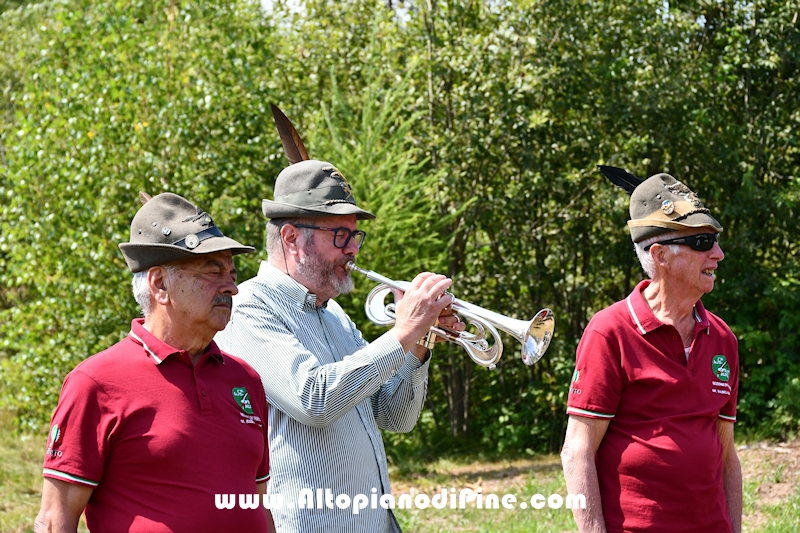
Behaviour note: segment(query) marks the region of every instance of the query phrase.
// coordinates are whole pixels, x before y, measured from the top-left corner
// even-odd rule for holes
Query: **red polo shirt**
[[[695,306],[695,328],[688,363],[680,335],[675,328],[658,321],[641,293],[650,284],[648,280],[640,283],[627,298],[597,313],[587,327],[577,349],[576,366],[568,398],[567,414],[611,420],[597,453],[596,459],[604,516],[608,531],[691,531],[704,532],[731,531],[731,526],[722,483],[722,449],[717,430],[717,420],[735,421],[739,371],[737,339],[719,317],[706,311],[699,300]]]
[[[43,476],[94,488],[86,510],[87,525],[91,531],[118,532],[266,531],[266,519],[263,507],[249,510],[215,508],[215,494],[256,494],[256,482],[265,482],[269,476],[267,444],[267,406],[260,378],[248,364],[220,351],[213,341],[195,367],[186,352],[174,349],[144,330],[143,319],[136,319],[127,338],[79,364],[65,379],[58,405],[53,415]]]

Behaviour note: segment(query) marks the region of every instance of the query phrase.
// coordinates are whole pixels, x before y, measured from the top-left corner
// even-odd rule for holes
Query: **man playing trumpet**
[[[240,285],[229,326],[215,338],[222,348],[248,361],[260,373],[269,402],[271,475],[270,492],[295,505],[272,509],[278,532],[346,531],[351,532],[400,532],[392,511],[369,505],[355,513],[352,508],[341,509],[332,503],[338,495],[376,497],[391,493],[385,452],[378,427],[397,432],[410,432],[418,418],[426,396],[430,351],[418,343],[437,321],[446,328],[463,331],[465,325],[448,309],[454,298],[445,292],[453,282],[443,275],[420,273],[397,303],[395,327],[370,344],[333,298],[354,289],[346,263],[354,261],[366,234],[357,228],[357,221],[376,217],[357,206],[345,177],[330,163],[306,159],[291,165],[278,174],[274,189],[274,200],[263,200],[263,212],[267,219],[267,262],[263,262],[256,277]],[[327,496],[323,501],[314,501],[312,509],[297,507],[298,495],[304,489]]]

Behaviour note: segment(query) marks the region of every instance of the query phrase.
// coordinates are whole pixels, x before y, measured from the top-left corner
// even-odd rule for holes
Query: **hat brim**
[[[335,215],[356,215],[356,220],[361,220],[376,219],[375,215],[356,206],[348,202],[344,202],[334,203],[317,207],[303,207],[291,204],[277,202],[264,199],[262,202],[262,212],[266,218],[317,218]]]
[[[633,242],[637,243],[652,237],[672,231],[678,231],[688,229],[712,228],[719,232],[723,231],[721,224],[713,217],[709,214],[705,213],[696,213],[688,216],[679,222],[675,221],[656,220],[647,218],[634,220],[629,220],[628,224]]]
[[[255,248],[243,245],[227,236],[210,238],[203,241],[194,249],[188,249],[169,244],[129,243],[119,243],[119,247],[131,272],[136,273],[157,266],[181,260],[196,258],[201,255],[230,250],[233,255],[255,252]]]

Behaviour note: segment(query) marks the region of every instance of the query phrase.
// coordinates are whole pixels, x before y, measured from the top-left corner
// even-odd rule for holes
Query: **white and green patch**
[[[62,432],[58,425],[54,424],[51,429],[50,434],[50,446],[52,447],[59,443],[61,436]]]
[[[244,413],[249,414],[253,414],[249,393],[244,387],[234,387],[232,390],[233,397]]]
[[[713,357],[712,360],[712,370],[716,379],[719,379],[720,381],[727,382],[730,378],[730,368],[728,364],[727,360],[725,356],[720,354]]]

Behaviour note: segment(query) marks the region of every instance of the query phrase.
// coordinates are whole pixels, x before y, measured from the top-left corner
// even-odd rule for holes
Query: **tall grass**
[[[42,479],[41,474],[47,435],[15,435],[9,415],[0,410],[0,533],[33,532],[33,521],[38,511],[41,499]]]

